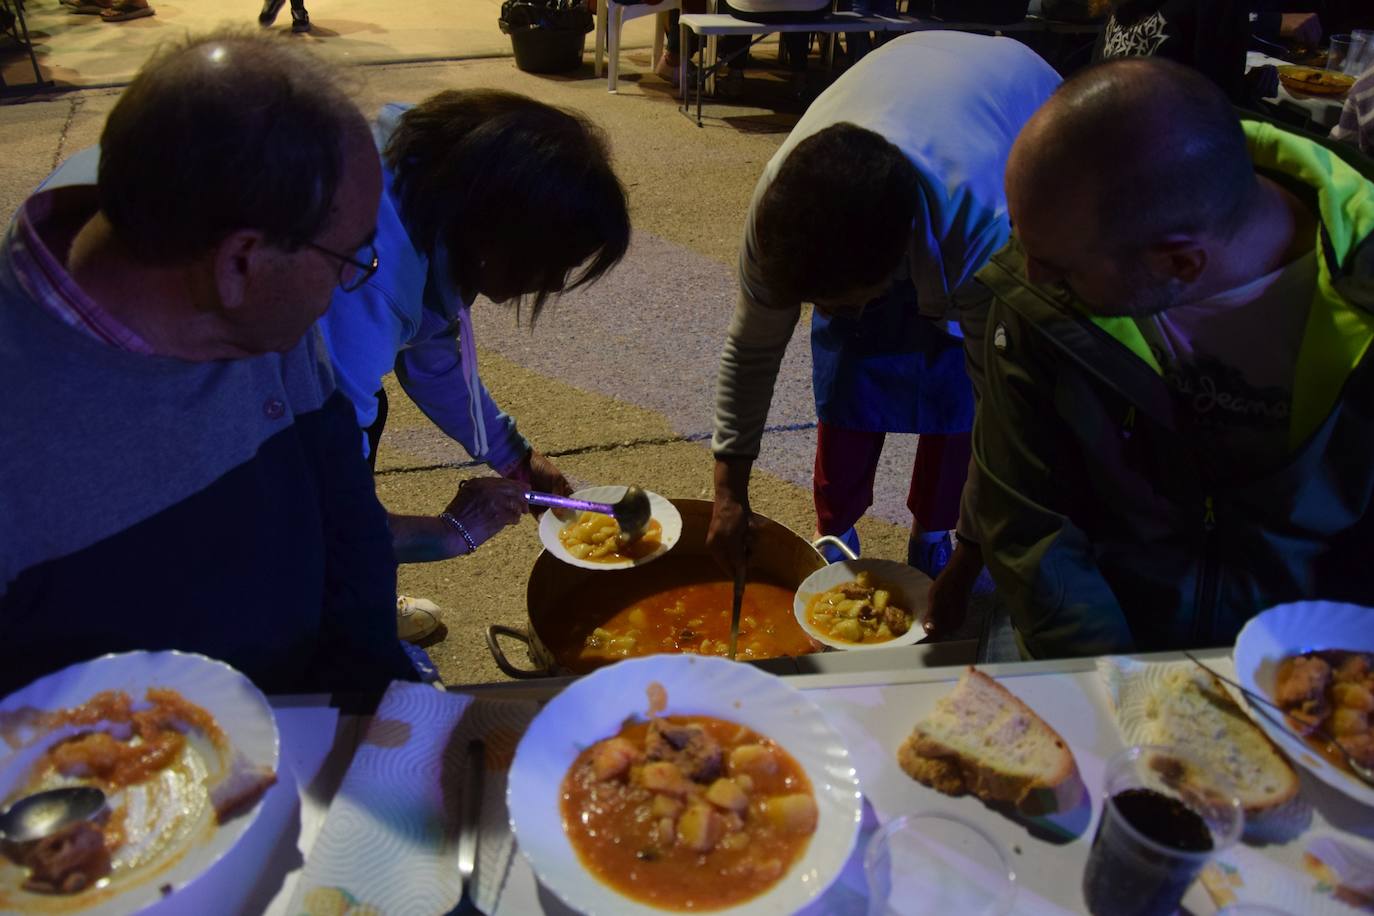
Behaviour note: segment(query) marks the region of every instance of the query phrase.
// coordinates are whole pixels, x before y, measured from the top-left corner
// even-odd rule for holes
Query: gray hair
[[[231,232],[246,229],[260,230],[271,244],[291,251],[318,235],[327,223],[343,169],[345,143],[352,131],[366,131],[366,122],[348,96],[336,71],[302,48],[265,33],[222,30],[164,47],[144,65],[112,110],[102,132],[98,185],[101,210],[138,260],[154,264],[180,263],[210,250]]]

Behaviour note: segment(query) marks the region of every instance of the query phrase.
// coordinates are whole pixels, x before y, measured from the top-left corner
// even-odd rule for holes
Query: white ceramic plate
[[[1239,634],[1232,654],[1238,681],[1250,691],[1271,699],[1276,696],[1275,682],[1279,663],[1286,657],[1311,651],[1328,650],[1346,650],[1374,652],[1374,608],[1320,601],[1310,601],[1283,605],[1267,610],[1248,621]],[[1374,805],[1374,789],[1321,757],[1302,739],[1287,728],[1276,725],[1245,699],[1246,712],[1290,757],[1328,785],[1367,805]],[[1271,716],[1278,717],[1278,712],[1267,710]]]
[[[171,651],[113,654],[80,663],[44,677],[0,701],[0,719],[25,707],[48,711],[81,705],[103,690],[125,690],[139,706],[149,686],[169,687],[210,713],[228,739],[232,751],[243,754],[252,764],[277,770],[279,755],[279,741],[275,718],[264,696],[246,677],[228,665],[199,655]],[[202,814],[203,822],[180,855],[163,868],[155,861],[146,869],[136,869],[123,876],[115,875],[108,886],[65,898],[72,906],[52,908],[53,897],[36,897],[48,906],[32,908],[42,912],[78,912],[86,916],[132,913],[162,901],[164,885],[179,891],[202,876],[235,846],[260,815],[261,801],[250,811],[221,826],[213,826],[213,807]],[[24,729],[0,735],[0,799],[6,798],[29,776],[34,758],[53,741]],[[25,912],[24,898],[32,896],[7,883],[0,885],[0,910]],[[23,870],[0,861],[0,880],[22,878]]]
[[[926,636],[922,623],[927,617],[928,594],[932,579],[907,564],[889,560],[860,558],[832,563],[814,572],[801,583],[794,599],[794,614],[800,626],[813,638],[830,647],[848,651],[858,651],[912,645]],[[857,644],[834,639],[811,625],[808,619],[807,607],[813,596],[854,580],[861,571],[868,571],[878,586],[891,591],[895,605],[913,612],[912,627],[903,635],[884,642]]]
[[[813,702],[778,678],[753,667],[718,658],[688,655],[661,655],[623,661],[576,680],[544,707],[520,740],[510,773],[506,796],[513,834],[540,882],[572,908],[589,916],[656,914],[666,911],[628,898],[596,879],[583,867],[564,830],[560,811],[561,783],[577,755],[589,745],[617,733],[628,716],[644,717],[647,707],[646,687],[655,681],[667,689],[667,715],[708,715],[742,724],[775,741],[801,765],[810,779],[819,810],[818,826],[804,854],[770,890],[741,904],[712,913],[790,914],[821,895],[841,871],[855,844],[862,816],[862,797],[855,769],[841,738]]]
[[[539,533],[545,549],[564,563],[595,570],[611,570],[629,568],[649,563],[667,553],[681,536],[682,526],[681,516],[676,507],[666,498],[656,493],[647,491],[651,506],[651,518],[658,521],[662,529],[659,549],[637,560],[625,560],[614,562],[598,562],[576,558],[567,551],[560,540],[559,533],[568,526],[575,523],[575,518],[564,521],[557,518],[552,510],[546,511],[540,520]],[[572,494],[574,498],[597,503],[613,504],[621,498],[628,488],[622,485],[585,488]]]

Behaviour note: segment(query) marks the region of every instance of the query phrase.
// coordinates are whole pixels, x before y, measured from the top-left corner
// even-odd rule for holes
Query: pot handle
[[[530,638],[525,631],[499,624],[491,624],[486,631],[486,641],[493,659],[502,672],[515,679],[534,679],[548,676],[548,672],[543,670],[518,668],[508,659],[499,644],[498,637],[503,636],[511,638],[530,646]]]
[[[848,560],[855,560],[859,558],[857,554],[845,543],[837,537],[829,535],[824,535],[812,542],[812,546],[817,549],[823,546],[831,546],[837,548]]]

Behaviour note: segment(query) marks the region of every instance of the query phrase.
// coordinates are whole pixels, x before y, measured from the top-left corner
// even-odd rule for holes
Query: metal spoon
[[[1272,701],[1246,688],[1235,681],[1220,674],[1188,652],[1183,652],[1184,655],[1209,674],[1239,691],[1256,706],[1257,711],[1273,724],[1295,734],[1297,730],[1287,725],[1288,713]],[[1374,769],[1364,766],[1345,750],[1338,740],[1320,727],[1314,727],[1311,732],[1333,747],[1341,754],[1352,773],[1364,783],[1374,786]],[[1280,713],[1282,718],[1277,719],[1266,711],[1265,707]]]
[[[567,497],[530,491],[525,493],[525,499],[531,506],[594,512],[609,515],[615,518],[622,533],[633,541],[642,536],[647,529],[652,516],[651,504],[647,492],[636,486],[630,486],[615,504],[598,503]]]
[[[73,823],[90,818],[104,808],[106,799],[104,792],[94,787],[81,786],[54,789],[41,792],[19,799],[0,815],[0,838],[16,842],[28,842],[46,837]]]

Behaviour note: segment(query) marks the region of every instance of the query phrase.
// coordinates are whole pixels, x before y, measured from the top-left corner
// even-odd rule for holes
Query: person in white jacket
[[[628,247],[630,228],[625,190],[610,165],[607,143],[601,132],[582,116],[511,92],[484,89],[443,91],[416,105],[387,104],[374,124],[374,139],[382,153],[384,186],[375,239],[377,270],[359,288],[339,291],[320,325],[341,389],[353,403],[364,437],[359,446],[373,462],[387,411],[381,378],[392,370],[409,398],[444,432],[502,477],[520,480],[535,490],[565,494],[571,489],[555,465],[520,434],[515,421],[498,407],[480,380],[469,311],[478,296],[527,308],[533,322],[548,297],[594,281],[620,261]],[[421,641],[437,624],[432,603],[404,597],[397,599],[402,636]]]

